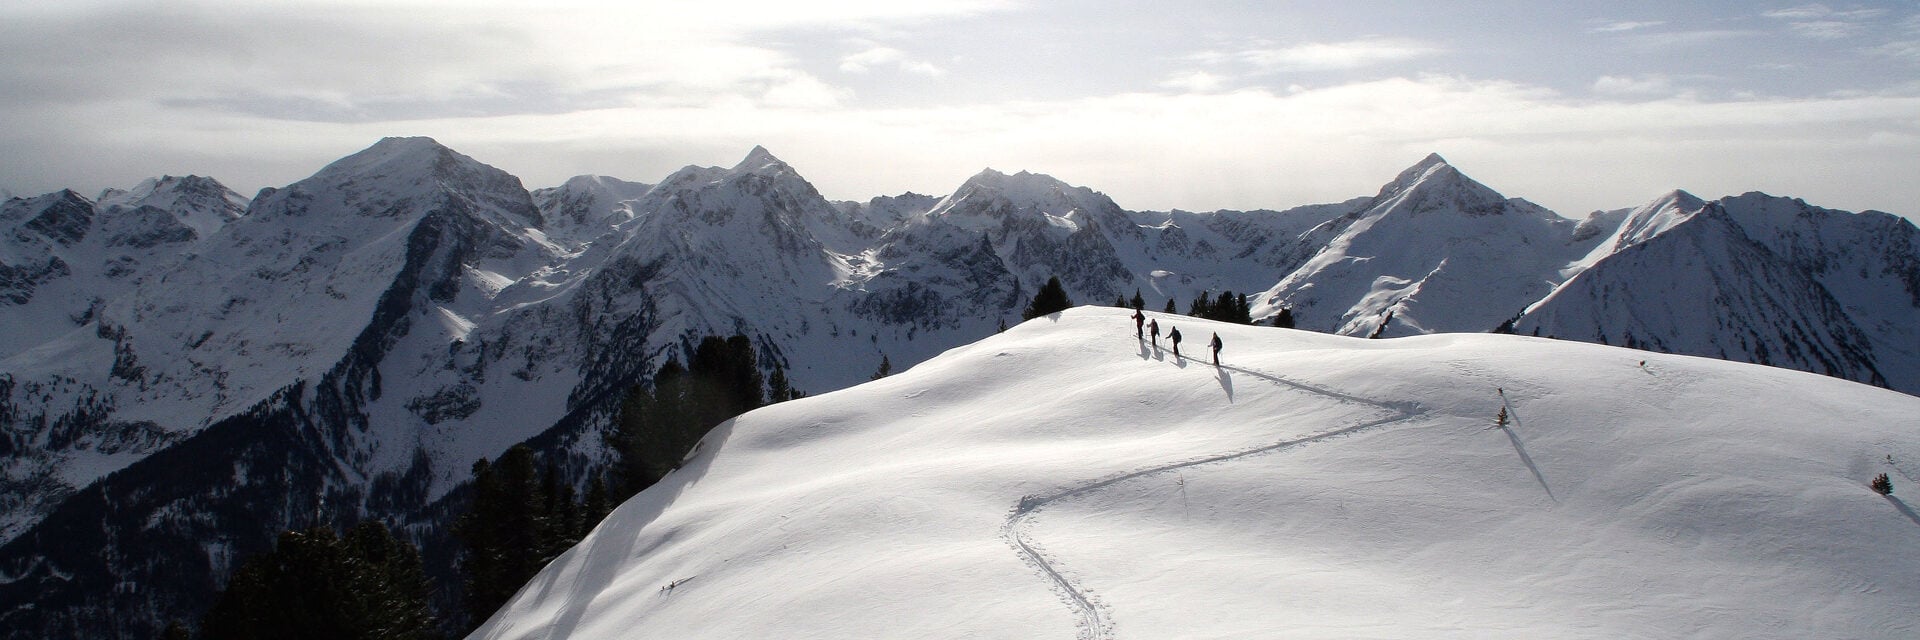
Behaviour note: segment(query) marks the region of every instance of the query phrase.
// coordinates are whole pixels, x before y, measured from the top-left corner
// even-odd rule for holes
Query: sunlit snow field
[[[685,467],[621,507],[589,537],[547,569],[474,636],[482,638],[688,638],[1729,637],[1911,637],[1920,632],[1920,519],[1905,501],[1920,494],[1920,399],[1845,381],[1773,368],[1544,339],[1480,334],[1369,340],[1149,314],[1185,333],[1184,359],[1135,339],[1127,310],[1085,307],[1029,322],[874,383],[754,411],[712,432]],[[1226,342],[1221,368],[1210,364],[1202,346],[1216,330]],[[1865,485],[1878,472],[1891,475],[1896,493],[1882,498]]]

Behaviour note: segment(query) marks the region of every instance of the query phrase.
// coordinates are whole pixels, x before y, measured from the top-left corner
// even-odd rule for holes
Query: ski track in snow
[[[1067,577],[1058,565],[1048,559],[1024,528],[1031,516],[1056,501],[1085,496],[1134,479],[1215,463],[1224,462],[1336,438],[1413,420],[1425,415],[1427,411],[1414,402],[1393,402],[1368,399],[1289,379],[1275,374],[1227,365],[1214,365],[1220,369],[1239,372],[1281,387],[1299,390],[1335,399],[1340,402],[1366,405],[1392,412],[1390,416],[1338,429],[1214,455],[1166,463],[1074,486],[1044,496],[1024,495],[1016,504],[1001,530],[1025,562],[1037,568],[1064,596],[1063,600],[1073,609],[1079,618],[1077,639],[1100,640],[1113,638],[1113,626],[1107,606],[1090,594],[1090,590]]]

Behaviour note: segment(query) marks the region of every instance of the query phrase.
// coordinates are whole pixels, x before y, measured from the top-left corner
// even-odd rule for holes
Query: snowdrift
[[[621,507],[591,535],[541,573],[472,638],[1224,637],[1911,637],[1920,632],[1920,517],[1906,501],[1920,495],[1920,399],[1851,382],[1774,368],[1510,335],[1441,335],[1369,340],[1154,315],[1185,333],[1184,358],[1135,338],[1127,310],[1085,307],[1029,322],[877,382],[754,411],[714,430],[683,468]],[[1202,346],[1214,331],[1225,341],[1222,367],[1210,364]],[[1866,487],[1875,474],[1889,473],[1896,492],[1883,498]]]

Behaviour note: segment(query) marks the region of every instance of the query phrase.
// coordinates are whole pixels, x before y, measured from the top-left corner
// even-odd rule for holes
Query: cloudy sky
[[[759,143],[795,166],[831,199],[859,199],[908,191],[943,195],[983,167],[1046,173],[1103,191],[1131,209],[1278,208],[1369,195],[1401,169],[1436,151],[1488,186],[1577,218],[1594,209],[1634,206],[1676,187],[1710,198],[1759,189],[1837,208],[1920,215],[1920,0],[1862,3],[1714,2],[1193,2],[956,0],[621,2],[348,1],[166,2],[8,0],[0,3],[0,187],[22,196],[70,186],[90,194],[158,174],[210,174],[243,193],[292,182],[387,135],[426,135],[541,187],[587,172],[652,183],[682,165],[732,165]]]

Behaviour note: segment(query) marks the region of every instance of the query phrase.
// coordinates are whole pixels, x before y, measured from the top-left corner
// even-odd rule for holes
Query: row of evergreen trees
[[[362,638],[384,640],[421,640],[440,637],[439,622],[429,605],[431,588],[415,545],[393,536],[383,524],[371,521],[355,526],[342,537],[326,526],[281,533],[272,552],[251,557],[241,564],[200,624],[199,637],[209,640],[248,640],[260,638],[311,639]],[[175,622],[164,632],[167,638],[188,638],[185,627]]]
[[[685,367],[671,357],[654,375],[651,389],[635,387],[624,401],[616,429],[607,438],[616,458],[621,500],[653,484],[675,468],[709,430],[728,419],[761,406],[772,396],[774,401],[784,401],[797,395],[785,381],[784,372],[776,367],[774,374],[777,384],[766,394],[754,347],[744,335],[725,338],[710,335],[699,342]]]
[[[1224,291],[1215,299],[1209,299],[1207,292],[1202,291],[1190,304],[1188,315],[1200,318],[1240,324],[1251,325],[1250,308],[1245,294],[1236,295],[1230,291]]]
[[[474,462],[467,509],[455,522],[454,533],[461,545],[461,611],[468,624],[450,628],[429,606],[434,587],[425,576],[417,549],[376,521],[363,522],[341,537],[325,526],[283,533],[272,551],[247,559],[199,623],[199,638],[337,638],[422,639],[477,627],[547,564],[590,532],[619,503],[674,471],[704,435],[720,423],[765,404],[802,397],[777,363],[763,379],[754,344],[743,335],[703,337],[689,352],[685,366],[674,356],[653,373],[650,386],[634,386],[624,398],[615,428],[606,436],[614,457],[613,469],[588,469],[585,496],[576,495],[575,484],[553,459],[542,463],[528,445],[515,445],[497,459]],[[168,627],[167,638],[194,637],[178,622]]]
[[[462,543],[463,607],[471,623],[483,622],[546,564],[572,546],[607,515],[614,503],[601,474],[591,474],[585,497],[576,500],[576,491],[554,461],[539,466],[532,448],[519,443],[491,462],[483,458],[474,463],[468,509],[456,522],[454,532]]]
[[[1203,291],[1190,303],[1187,315],[1207,319],[1249,325],[1253,324],[1249,303],[1245,294],[1236,294],[1231,291],[1224,291],[1216,297],[1210,296],[1210,292]],[[1294,320],[1291,310],[1283,307],[1271,320],[1273,326],[1284,328],[1294,328]],[[1145,300],[1137,289],[1131,299],[1121,298],[1116,300],[1115,305],[1123,308],[1144,309]],[[1170,314],[1178,313],[1175,299],[1169,298],[1163,311]]]

